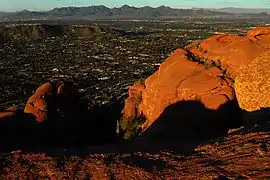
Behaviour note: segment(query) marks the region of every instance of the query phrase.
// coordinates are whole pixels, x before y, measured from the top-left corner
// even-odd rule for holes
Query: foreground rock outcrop
[[[219,69],[215,67],[208,69],[202,64],[190,60],[186,51],[181,49],[179,49],[162,64],[157,72],[147,79],[145,82],[146,89],[142,93],[142,102],[139,106],[140,112],[146,117],[147,121],[144,127],[147,128],[160,116],[165,108],[180,101],[187,101],[192,100],[201,102],[207,109],[217,110],[222,105],[230,101],[234,100],[234,92],[227,81],[228,80],[222,78],[222,73]]]
[[[260,28],[248,31],[247,36],[229,35],[231,34],[220,35],[216,35],[201,41],[201,42],[189,47],[189,51],[197,58],[207,64],[214,62],[216,65],[221,67],[229,76],[234,77],[237,75],[237,70],[243,65],[249,64],[253,59],[262,54],[268,51],[270,47],[270,36],[269,32],[270,30],[270,26],[266,27]]]
[[[37,122],[41,123],[41,122],[45,121],[48,117],[47,118],[48,112],[48,106],[52,105],[49,103],[52,101],[53,89],[52,91],[52,86],[49,82],[40,86],[36,91],[29,99],[26,104],[24,111],[26,113],[31,114],[36,118]]]
[[[215,127],[221,131],[237,124],[241,125],[243,119],[239,118],[238,101],[243,111],[254,111],[270,107],[268,100],[269,92],[269,61],[268,63],[269,50],[270,26],[249,30],[246,36],[231,35],[227,34],[223,35],[216,35],[199,42],[188,45],[185,50],[181,49],[176,50],[160,67],[158,71],[144,81],[145,87],[142,91],[141,103],[137,104],[133,103],[132,107],[139,109],[139,112],[131,111],[125,111],[131,106],[131,102],[127,101],[123,114],[131,117],[145,117],[146,121],[142,126],[143,132],[150,128],[153,132],[161,132],[165,130],[165,124],[170,122],[171,124],[167,131],[173,128],[173,124],[178,124],[178,132],[198,132],[203,129],[210,133]],[[235,96],[235,89],[237,93],[237,100]],[[216,112],[211,113],[212,110]]]

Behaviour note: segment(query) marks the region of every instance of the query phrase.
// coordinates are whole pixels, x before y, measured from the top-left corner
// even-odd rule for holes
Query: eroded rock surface
[[[270,56],[270,52],[268,52],[258,57],[249,64],[241,67],[238,75],[235,82],[235,89],[239,105],[245,112],[244,116],[246,125],[250,125],[265,121],[266,123],[269,119],[270,115]]]
[[[247,36],[250,40],[255,41],[259,41],[265,37],[268,36],[269,39],[270,37],[269,38],[270,34],[270,26],[266,26],[264,27],[259,27],[254,29],[247,32]]]
[[[213,110],[217,110],[222,105],[230,101],[234,100],[234,91],[225,78],[222,77],[223,75],[219,69],[215,67],[208,69],[202,64],[190,60],[186,51],[181,49],[179,49],[163,63],[161,65],[158,71],[147,79],[146,78],[145,84],[146,88],[142,93],[142,101],[139,107],[140,113],[148,119],[144,125],[144,128],[148,128],[155,121],[159,118],[165,109],[169,106],[182,101],[197,101],[203,104],[206,109]],[[200,117],[196,120],[200,121]]]
[[[262,108],[269,108],[270,106],[270,70],[270,51],[260,56],[254,60],[249,64],[240,68],[239,74],[236,78],[235,84],[235,88],[238,101],[241,108],[247,111],[254,111],[259,110]]]
[[[41,122],[45,121],[48,117],[47,118],[48,112],[48,102],[52,97],[53,90],[52,89],[52,85],[48,82],[39,87],[35,92],[29,99],[26,104],[24,111],[26,113],[31,114],[36,118],[37,122],[41,123]]]
[[[255,58],[260,55],[269,50],[266,46],[262,46],[257,42],[252,42],[249,38],[235,35],[224,34],[226,35],[219,35],[213,36],[202,41],[196,46],[192,47],[189,49],[197,58],[206,63],[209,63],[213,61],[216,65],[221,66],[222,70],[227,71],[227,74],[234,78],[237,74],[237,71],[240,66],[247,64]]]
[[[142,83],[138,83],[134,85],[129,87],[128,93],[129,97],[125,100],[125,106],[122,112],[124,117],[123,118],[127,120],[136,118],[138,114],[138,106],[141,102],[142,98],[142,92],[145,88],[145,85]]]

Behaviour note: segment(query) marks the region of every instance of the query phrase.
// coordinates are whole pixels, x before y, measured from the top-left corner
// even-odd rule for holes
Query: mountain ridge
[[[25,10],[14,12],[6,12],[0,13],[0,20],[16,20],[21,19],[25,20],[30,19],[84,19],[88,20],[107,19],[179,19],[187,17],[206,17],[227,16],[232,14],[223,12],[215,12],[207,10],[199,9],[201,10],[183,9],[177,9],[166,6],[160,6],[155,8],[149,6],[139,7],[135,7],[127,5],[124,5],[118,8],[114,7],[115,8],[110,8],[103,5],[96,6],[74,7],[73,6],[56,8],[48,11],[33,11]]]
[[[251,12],[247,9],[235,8],[209,9],[200,8],[184,9],[170,8],[172,7],[166,6],[153,7],[147,6],[141,7],[137,7],[126,5],[119,7],[110,8],[103,5],[97,5],[93,6],[89,6],[77,7],[73,6],[61,7],[54,8],[48,11],[33,11],[25,10],[14,12],[0,12],[0,21],[19,20],[53,20],[57,19],[64,20],[122,20],[143,19],[143,20],[158,19],[172,19],[195,18],[234,18],[239,16],[248,18],[269,17],[270,9],[266,9],[267,11],[258,10],[258,9]]]

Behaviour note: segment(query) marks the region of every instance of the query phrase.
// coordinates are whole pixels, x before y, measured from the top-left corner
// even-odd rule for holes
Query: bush
[[[142,131],[141,126],[145,121],[145,118],[141,116],[138,117],[134,119],[130,120],[128,120],[123,118],[119,121],[120,137],[121,135],[124,139],[129,140],[133,139],[139,135],[141,131]]]

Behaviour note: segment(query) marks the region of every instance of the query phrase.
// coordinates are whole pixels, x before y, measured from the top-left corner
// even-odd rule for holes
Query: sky
[[[138,7],[145,6],[150,6],[155,7],[163,5],[168,6],[175,8],[191,8],[195,7],[202,8],[219,8],[226,7],[249,8],[270,8],[270,0],[0,0],[0,11],[17,11],[27,9],[27,10],[44,11],[49,10],[56,7],[71,6],[83,6],[100,5],[104,5],[108,7],[119,7],[125,4]]]

